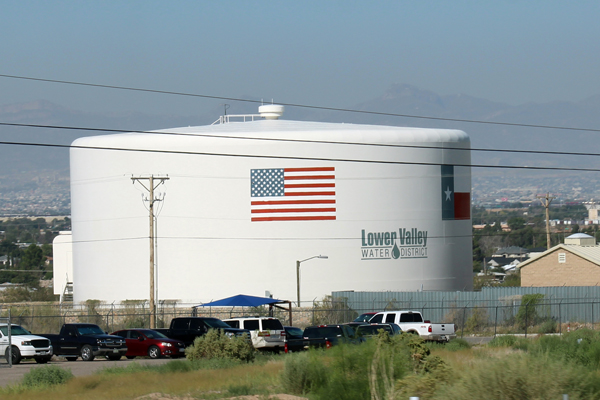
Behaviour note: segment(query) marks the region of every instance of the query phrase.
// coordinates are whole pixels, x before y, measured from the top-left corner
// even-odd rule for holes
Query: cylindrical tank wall
[[[204,302],[237,294],[264,295],[267,290],[280,299],[296,300],[296,261],[326,254],[328,259],[311,259],[301,263],[301,297],[303,301],[319,299],[333,291],[351,290],[362,291],[465,290],[472,289],[472,254],[471,221],[468,215],[449,215],[443,205],[446,199],[458,202],[453,193],[470,193],[470,152],[461,149],[469,148],[468,136],[459,131],[454,131],[281,121],[262,121],[180,129],[184,136],[149,134],[110,135],[78,139],[71,151],[74,294],[75,302],[90,299],[114,301],[149,298],[149,234],[148,191],[130,177],[167,176],[171,178],[156,189],[155,202],[157,232],[156,277],[158,299],[176,299],[186,302]],[[288,168],[328,168],[333,178],[334,220],[253,221],[251,189],[252,170],[276,170]],[[351,144],[250,140],[241,137],[262,137],[361,143]],[[91,146],[155,151],[133,151],[86,149]],[[221,138],[198,136],[198,133],[238,137]]]

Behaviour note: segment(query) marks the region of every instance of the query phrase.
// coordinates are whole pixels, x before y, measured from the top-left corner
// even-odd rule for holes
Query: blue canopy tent
[[[282,300],[264,297],[260,297],[240,294],[235,296],[230,297],[198,305],[193,307],[193,315],[197,315],[197,307],[257,307],[265,305],[269,305],[269,315],[273,315],[273,307],[288,311],[289,313],[289,324],[292,325],[291,301],[287,300]],[[278,306],[278,304],[288,304],[288,308]]]

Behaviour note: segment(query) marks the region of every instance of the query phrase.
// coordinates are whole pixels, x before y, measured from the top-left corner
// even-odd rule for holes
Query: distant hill
[[[581,128],[600,128],[600,94],[578,102],[529,103],[516,106],[494,102],[462,94],[441,95],[406,84],[394,84],[378,97],[346,108],[357,110],[438,118]],[[283,118],[288,119],[386,125],[462,129],[470,135],[473,148],[547,151],[596,152],[599,133],[562,129],[533,128],[514,126],[448,121],[424,118],[413,118],[288,107]],[[151,130],[192,125],[207,125],[217,119],[222,111],[219,106],[196,116],[164,115],[148,115],[140,113],[114,114],[91,113],[70,109],[41,99],[33,102],[0,106],[0,123],[11,123],[116,129],[127,131]],[[68,175],[68,150],[45,147],[21,146],[1,144],[0,152],[0,176],[4,182],[16,173],[44,173]],[[473,164],[549,166],[600,168],[600,158],[591,156],[583,157],[552,156],[545,154],[499,153],[473,152]],[[0,141],[4,142],[69,144],[78,137],[102,134],[96,131],[0,126]],[[474,180],[511,176],[523,180],[529,185],[540,177],[565,176],[552,172],[541,173],[473,168]],[[256,113],[257,103],[235,103],[231,113]]]

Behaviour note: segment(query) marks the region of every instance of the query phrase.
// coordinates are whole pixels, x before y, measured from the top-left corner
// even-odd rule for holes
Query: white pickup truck
[[[369,323],[394,323],[400,326],[403,332],[417,334],[423,339],[429,341],[446,342],[456,337],[454,324],[446,324],[432,323],[424,319],[419,311],[388,311],[375,314],[369,321]]]
[[[33,335],[25,329],[18,325],[12,324],[10,328],[12,348],[12,364],[19,364],[22,358],[34,358],[37,363],[43,364],[48,362],[52,358],[53,350],[49,339],[39,336]],[[0,324],[0,355],[4,355],[9,363],[9,340],[8,323]]]

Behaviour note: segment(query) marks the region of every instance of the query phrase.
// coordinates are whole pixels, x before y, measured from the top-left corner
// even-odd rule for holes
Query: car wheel
[[[65,357],[67,361],[76,361],[77,359],[77,357]]]
[[[80,354],[83,361],[93,361],[95,357],[93,353],[92,347],[88,345],[84,345],[81,349],[81,354]]]
[[[126,358],[132,360],[130,359],[135,359],[136,356],[126,356]]]
[[[150,346],[148,350],[148,356],[153,359],[156,359],[161,357],[161,352],[158,346],[152,345],[154,346]]]
[[[12,346],[12,364],[14,365],[19,364],[22,358],[19,350],[16,346]],[[9,349],[7,348],[5,353],[5,357],[8,363],[9,361]]]

